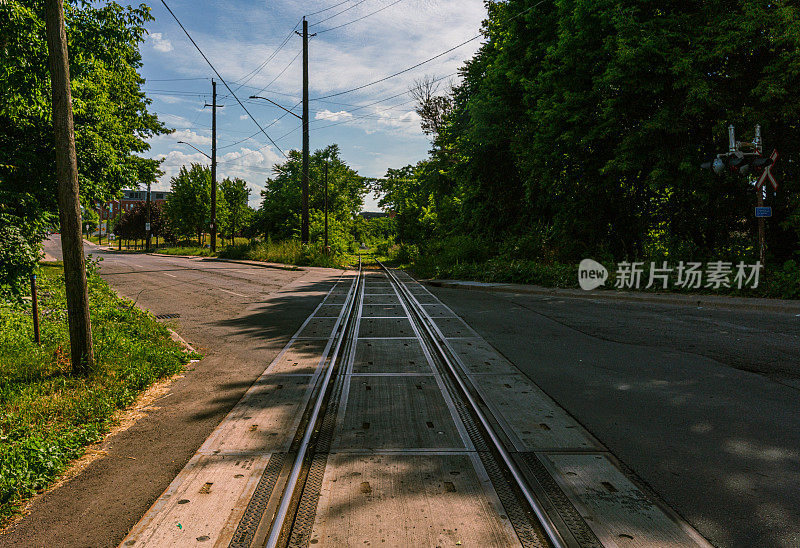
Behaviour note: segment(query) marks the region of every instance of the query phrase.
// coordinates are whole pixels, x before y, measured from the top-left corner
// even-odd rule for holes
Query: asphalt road
[[[578,420],[682,516],[718,547],[800,547],[800,324],[794,313],[714,310],[683,306],[635,303],[439,288],[430,289]]]
[[[86,244],[85,251],[101,259],[101,274],[115,290],[156,314],[176,314],[180,317],[165,321],[202,354],[204,359],[187,367],[185,373],[171,384],[167,393],[155,401],[131,428],[107,438],[98,449],[106,453],[70,481],[35,501],[28,516],[0,538],[0,546],[48,547],[55,546],[116,546],[187,463],[193,454],[264,370],[331,287],[342,271],[326,269],[283,270],[195,259],[104,252]],[[60,258],[60,240],[56,235],[44,247],[49,256]]]

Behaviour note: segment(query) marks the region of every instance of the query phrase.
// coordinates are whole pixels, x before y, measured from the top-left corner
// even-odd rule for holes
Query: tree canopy
[[[766,199],[775,211],[768,230],[768,248],[775,259],[788,259],[797,250],[800,233],[799,191],[800,99],[800,9],[794,2],[745,0],[734,3],[720,1],[630,0],[487,1],[488,17],[483,28],[485,43],[461,70],[463,80],[443,102],[423,95],[419,111],[433,140],[430,158],[413,167],[390,171],[380,185],[386,206],[397,211],[401,235],[412,239],[465,233],[492,241],[527,239],[526,253],[542,258],[573,261],[589,254],[599,257],[754,257],[756,223],[753,214],[756,190],[745,177],[716,177],[698,166],[712,154],[727,151],[727,125],[735,124],[739,140],[752,140],[755,124],[761,124],[767,155],[775,148],[782,156],[773,170],[782,185]],[[443,122],[435,123],[444,108]]]
[[[167,131],[154,114],[148,111],[149,100],[141,89],[144,80],[137,72],[143,63],[138,49],[146,34],[145,25],[152,18],[146,5],[124,7],[114,2],[92,3],[79,0],[66,0],[65,19],[68,44],[81,200],[86,207],[116,196],[122,188],[154,181],[158,173],[159,161],[142,158],[138,155],[149,149],[147,138]],[[0,3],[0,99],[0,191],[6,204],[5,214],[17,216],[23,224],[38,225],[48,222],[46,216],[57,211],[54,140],[51,115],[51,93],[45,32],[43,0],[12,0]],[[41,232],[28,231],[26,238],[34,248],[41,242]]]
[[[333,144],[310,155],[309,166],[310,191],[309,206],[311,218],[317,218],[324,213],[324,168],[326,161],[328,165],[329,201],[329,222],[342,224],[345,230],[349,229],[351,222],[360,211],[367,191],[363,178],[341,160],[338,145]],[[266,180],[266,188],[261,192],[262,200],[257,219],[260,232],[279,239],[296,237],[299,233],[300,227],[302,190],[301,184],[302,154],[298,151],[290,151],[288,161],[274,166],[275,176]]]

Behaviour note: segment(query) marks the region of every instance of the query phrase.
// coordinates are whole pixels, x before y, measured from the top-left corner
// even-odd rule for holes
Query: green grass
[[[320,246],[312,244],[304,246],[297,240],[269,241],[264,241],[225,247],[219,254],[219,258],[252,260],[258,261],[303,266],[312,266],[336,268],[347,268],[348,261],[347,257],[336,255],[326,255]]]
[[[419,278],[436,279],[454,279],[487,282],[527,284],[553,288],[578,288],[578,263],[568,264],[554,262],[546,263],[541,261],[502,256],[491,250],[476,252],[465,246],[457,247],[441,245],[431,250],[419,251],[413,246],[395,246],[387,251],[384,257],[391,266],[409,269]],[[715,290],[710,288],[684,289],[676,286],[676,273],[672,273],[669,287],[664,290],[658,282],[650,289],[645,288],[648,282],[649,262],[645,261],[641,289],[632,291],[776,298],[785,299],[800,299],[800,267],[795,261],[788,261],[782,265],[768,264],[760,279],[758,287],[754,289],[748,286],[738,290],[733,283],[733,274],[730,278],[732,287]],[[614,290],[616,263],[604,262],[610,276],[603,287]]]
[[[0,455],[0,525],[16,512],[24,501],[53,482],[65,469],[71,460],[81,456],[86,445],[101,439],[112,424],[114,412],[133,403],[138,394],[154,382],[179,372],[189,358],[170,338],[166,327],[157,323],[152,316],[120,298],[95,273],[89,276],[90,304],[96,363],[95,371],[86,377],[70,375],[69,342],[62,266],[57,263],[41,266],[38,280],[42,346],[32,342],[32,319],[30,301],[19,304],[0,301]]]
[[[208,257],[217,256],[210,249],[199,247],[182,246],[178,247],[166,247],[155,250],[156,253],[168,255],[186,255]]]

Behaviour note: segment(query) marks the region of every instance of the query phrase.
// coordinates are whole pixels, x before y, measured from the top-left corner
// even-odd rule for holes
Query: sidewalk
[[[479,282],[455,280],[424,280],[423,282],[435,287],[526,294],[546,295],[567,298],[598,299],[613,301],[665,304],[725,309],[760,310],[800,315],[800,301],[760,298],[733,297],[720,295],[659,293],[620,291],[606,289],[592,290],[549,288],[540,286],[519,284]]]

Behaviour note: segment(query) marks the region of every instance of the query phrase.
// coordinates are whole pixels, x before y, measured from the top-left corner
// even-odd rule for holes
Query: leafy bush
[[[55,265],[42,265],[39,280],[41,315],[41,347],[32,341],[32,318],[29,304],[0,304],[0,410],[0,520],[12,514],[23,500],[49,484],[66,468],[70,460],[80,455],[86,445],[100,439],[112,423],[114,412],[132,403],[140,392],[155,381],[181,371],[188,358],[171,339],[167,330],[148,313],[137,308],[129,301],[120,299],[96,273],[96,261],[89,259],[88,282],[93,334],[97,367],[91,375],[84,377],[70,375],[68,327],[62,267]]]
[[[299,240],[283,240],[274,242],[269,237],[267,240],[227,247],[218,254],[220,258],[258,261],[303,266],[311,266],[337,268],[345,267],[345,258],[343,254],[337,253],[326,254],[320,245],[311,244],[304,247]]]
[[[786,299],[800,299],[800,266],[793,259],[785,262],[783,266],[780,270],[776,269],[770,272],[767,277],[765,293],[767,296]]]

